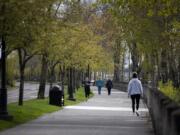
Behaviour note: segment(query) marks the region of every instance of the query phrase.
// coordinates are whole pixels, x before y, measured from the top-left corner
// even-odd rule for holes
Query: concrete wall
[[[148,85],[143,85],[144,91],[144,99],[146,103],[150,113],[152,120],[153,125],[156,135],[180,135],[180,105],[179,105],[170,99],[161,92],[155,88],[149,88]],[[127,91],[127,87],[128,83],[127,82],[123,82],[117,83],[114,82],[114,88],[123,91]]]
[[[149,109],[150,114],[152,118],[153,126],[155,130],[156,135],[180,135],[180,105],[171,100],[158,90],[154,88],[148,88],[146,87],[144,88],[145,100]]]

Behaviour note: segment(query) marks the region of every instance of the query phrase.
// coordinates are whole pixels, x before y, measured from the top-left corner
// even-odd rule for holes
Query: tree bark
[[[36,53],[34,53],[30,55],[27,54],[27,50],[24,48],[19,48],[18,50],[17,48],[19,60],[19,65],[20,71],[19,69],[20,73],[20,81],[19,96],[19,105],[23,105],[23,100],[24,86],[24,72],[26,64],[35,54]]]
[[[88,64],[86,74],[86,78],[87,76],[90,80],[90,65]]]
[[[164,49],[161,53],[161,78],[163,83],[166,83],[168,80],[168,67],[167,58],[167,54],[165,50]]]
[[[25,63],[23,59],[23,57],[22,50],[20,49],[18,49],[19,63],[20,69],[19,67],[20,79],[19,96],[19,100],[18,105],[22,106],[23,105],[23,101],[24,87],[24,75]]]
[[[77,83],[76,76],[76,69],[75,68],[71,69],[73,70],[72,73],[73,71],[72,76],[73,81],[72,79],[73,92],[74,94],[76,91],[75,92],[76,88],[76,81]]]
[[[49,81],[50,85],[49,90],[51,90],[53,85],[54,79],[54,70],[53,66],[50,70],[50,83]]]
[[[120,55],[121,47],[121,42],[118,38],[116,41],[116,43],[114,47],[114,74],[113,81],[116,82],[120,82],[120,59],[121,53]]]
[[[44,55],[42,57],[42,65],[41,69],[40,82],[38,94],[38,99],[44,99],[45,98],[45,94],[46,80],[47,76],[48,64],[47,57],[48,56]]]
[[[122,61],[121,68],[121,79],[120,79],[123,83],[124,79],[124,70],[125,58],[125,54],[123,53]]]
[[[97,76],[97,72],[95,70],[94,72],[94,80],[96,80]]]
[[[52,87],[54,82],[56,81],[55,68],[59,62],[57,62],[51,61],[53,62],[49,62],[51,63],[49,67],[51,68],[49,68],[50,72],[49,70],[50,74],[50,87],[49,89],[50,91]]]
[[[117,54],[115,54],[114,59],[114,74],[113,81],[116,82],[120,82],[120,58],[118,57],[121,57]]]
[[[71,68],[73,67],[69,68],[68,73],[68,90],[69,98],[67,99],[71,100],[75,100],[74,96],[73,83],[73,68]]]
[[[65,66],[63,64],[63,67],[61,69],[61,83],[62,91],[64,91],[64,85],[65,73]]]
[[[178,66],[175,61],[176,61],[176,58],[174,54],[175,54],[174,50],[175,50],[172,44],[170,44],[170,49],[168,63],[169,61],[169,79],[172,80],[173,84],[174,87],[178,88],[178,74],[177,76],[178,70],[177,71],[178,67]]]
[[[139,58],[137,50],[137,45],[134,41],[132,44],[131,54],[132,66],[132,71],[134,72],[138,72],[139,74],[139,65],[138,67]]]
[[[180,88],[180,55],[178,58],[178,88]]]
[[[19,103],[18,103],[21,107],[23,104],[24,90],[24,69],[23,65],[20,69],[20,82],[19,95]]]
[[[78,70],[77,69],[75,78],[76,82],[76,89],[78,90],[80,87],[82,81],[81,76],[81,71]]]

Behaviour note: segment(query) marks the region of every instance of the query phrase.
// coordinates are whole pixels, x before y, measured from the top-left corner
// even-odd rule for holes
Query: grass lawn
[[[13,116],[13,120],[11,121],[6,121],[0,120],[0,131],[4,130],[8,128],[14,127],[15,126],[29,121],[37,118],[45,114],[60,110],[63,107],[53,106],[48,104],[49,100],[50,99],[39,100],[35,99],[33,100],[25,101],[23,106],[18,106],[17,103],[14,103],[8,104],[8,110],[9,114]],[[86,99],[84,95],[84,91],[83,88],[80,88],[76,93],[75,95],[76,101],[71,101],[67,100],[67,93],[65,96],[65,106],[70,105],[72,105],[85,101]],[[90,95],[93,96],[93,94]]]

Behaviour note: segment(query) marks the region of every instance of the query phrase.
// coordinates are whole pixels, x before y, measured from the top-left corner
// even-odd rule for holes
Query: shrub
[[[167,83],[163,83],[161,82],[163,81],[159,82],[159,87],[161,92],[162,92],[171,99],[180,104],[180,89],[174,88],[173,85],[172,81],[168,81]]]

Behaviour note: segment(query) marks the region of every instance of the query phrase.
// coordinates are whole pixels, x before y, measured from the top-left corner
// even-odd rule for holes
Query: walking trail
[[[132,113],[131,106],[131,100],[127,98],[127,93],[123,92],[113,89],[110,96],[107,95],[107,91],[104,89],[102,90],[102,94],[100,95],[97,94],[97,89],[94,87],[92,87],[95,96],[86,102],[79,104],[75,106],[68,106],[61,110],[51,114],[48,114],[37,119],[27,123],[5,131],[0,133],[0,135],[154,135],[153,133],[152,124],[149,118],[148,110],[142,102],[140,104],[140,116],[138,117]]]

